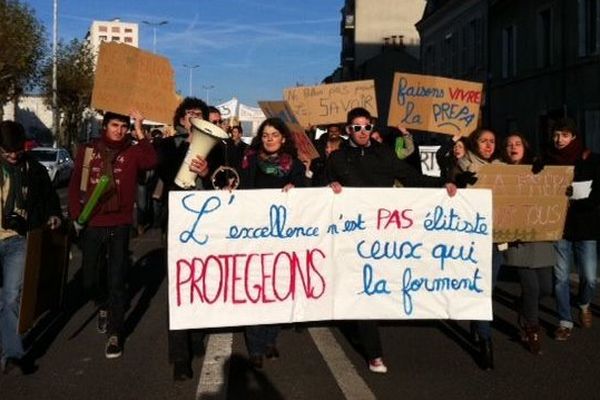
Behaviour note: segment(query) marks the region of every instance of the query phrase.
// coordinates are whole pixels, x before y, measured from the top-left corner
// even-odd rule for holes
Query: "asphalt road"
[[[480,371],[475,362],[475,349],[469,341],[467,321],[383,322],[381,332],[388,374],[378,375],[369,372],[361,356],[351,344],[349,325],[342,323],[317,324],[286,327],[279,336],[280,360],[266,362],[264,370],[256,371],[249,368],[241,329],[211,331],[206,355],[194,361],[194,380],[174,383],[167,359],[167,288],[160,234],[156,229],[132,240],[132,262],[129,287],[131,302],[126,322],[127,338],[123,357],[108,361],[104,356],[105,337],[95,331],[95,310],[92,304],[83,302],[79,279],[80,253],[74,248],[70,268],[70,278],[65,309],[61,314],[48,316],[28,335],[27,341],[36,360],[37,372],[24,376],[17,371],[0,377],[0,399],[277,399],[431,399],[600,399],[600,382],[598,375],[600,364],[600,302],[597,298],[593,305],[594,325],[591,329],[576,328],[569,342],[555,342],[550,336],[556,322],[553,299],[545,299],[541,313],[544,331],[541,357],[528,354],[517,338],[516,307],[519,291],[516,275],[509,270],[504,270],[495,294],[494,343],[496,370],[488,372]]]

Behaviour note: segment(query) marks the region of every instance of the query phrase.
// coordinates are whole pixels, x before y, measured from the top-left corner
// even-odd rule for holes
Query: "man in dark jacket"
[[[6,373],[16,365],[25,371],[26,366],[23,360],[24,352],[21,338],[17,330],[17,326],[26,254],[26,232],[46,224],[53,230],[61,225],[59,200],[44,167],[25,153],[25,132],[23,126],[13,121],[2,121],[0,125],[0,163],[2,170],[0,177],[0,262],[2,269],[3,282],[0,288],[0,341],[2,350],[1,363],[2,370]]]
[[[420,174],[409,165],[398,158],[392,148],[371,140],[370,135],[374,127],[370,113],[365,108],[355,108],[348,113],[346,129],[350,139],[341,148],[330,155],[327,164],[327,172],[331,187],[335,193],[341,192],[342,186],[359,187],[392,187],[396,178],[405,186],[418,187],[439,187],[445,185],[442,179]],[[367,357],[369,369],[376,373],[387,373],[387,368],[382,359],[382,349],[376,320],[368,320],[358,321],[357,325],[359,338]],[[453,196],[456,192],[456,185],[449,183],[446,187],[449,195]]]
[[[140,172],[154,168],[157,159],[155,150],[149,140],[145,137],[142,126],[143,116],[135,110],[131,115],[135,120],[134,136],[138,143],[134,145],[131,137],[128,133],[130,120],[129,116],[107,112],[104,117],[102,138],[79,148],[75,160],[75,168],[69,185],[68,196],[69,212],[72,219],[77,220],[99,181],[104,176],[108,177],[108,188],[102,196],[94,210],[87,226],[81,235],[84,285],[87,291],[99,308],[97,331],[109,334],[104,354],[108,358],[119,358],[122,353],[122,334],[126,304],[126,290],[125,281],[129,250],[129,238],[131,226],[133,222],[133,210],[136,197],[137,178]],[[105,279],[108,285],[108,291],[101,284]],[[104,262],[107,267],[107,272],[102,271]]]

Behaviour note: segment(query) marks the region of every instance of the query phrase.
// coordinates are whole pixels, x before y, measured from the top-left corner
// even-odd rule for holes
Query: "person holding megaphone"
[[[108,337],[105,349],[105,355],[108,359],[121,357],[123,348],[123,339],[122,335],[127,298],[125,280],[128,260],[130,231],[133,221],[133,212],[136,195],[136,183],[139,172],[154,168],[157,161],[156,153],[150,141],[145,138],[142,125],[144,117],[138,110],[132,110],[130,116],[109,112],[105,113],[102,125],[102,137],[79,147],[75,159],[75,167],[68,187],[68,199],[69,213],[79,233],[82,252],[82,265],[84,288],[98,308],[97,330],[101,333],[106,333]],[[130,117],[135,120],[133,135],[129,135]],[[135,137],[137,144],[131,142]]]

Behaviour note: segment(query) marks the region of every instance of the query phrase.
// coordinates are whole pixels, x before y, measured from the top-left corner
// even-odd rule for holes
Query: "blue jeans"
[[[585,307],[590,303],[594,296],[596,283],[597,259],[597,242],[592,240],[580,241],[559,240],[555,245],[556,259],[556,263],[554,267],[555,285],[555,294],[560,322],[560,326],[571,328],[573,327],[573,322],[571,314],[570,297],[570,267],[573,256],[575,257],[575,264],[579,277],[579,297],[578,301],[579,305]]]
[[[3,277],[3,285],[0,289],[0,337],[3,351],[2,358],[21,358],[24,354],[21,338],[17,331],[17,327],[20,304],[20,298],[23,281],[26,251],[26,238],[22,236],[14,236],[0,241],[0,263],[2,267]]]
[[[277,337],[280,329],[279,325],[258,325],[256,326],[248,326],[245,328],[247,349],[250,356],[260,356],[264,355],[267,347],[270,346],[275,346]]]
[[[498,274],[503,261],[503,253],[497,248],[497,244],[494,242],[492,252],[492,264],[491,269],[492,277],[492,284],[491,288],[492,292],[496,285],[497,281]],[[479,320],[473,322],[473,327],[476,331],[480,339],[486,341],[491,340],[491,321]]]

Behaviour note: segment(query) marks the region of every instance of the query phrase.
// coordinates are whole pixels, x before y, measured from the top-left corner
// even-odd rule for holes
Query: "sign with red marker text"
[[[339,195],[327,188],[293,189],[286,193],[279,190],[260,190],[171,192],[169,200],[168,262],[170,330],[345,319],[437,319],[488,320],[492,318],[491,297],[492,206],[490,190],[461,190],[451,199],[444,189],[345,188]]]
[[[477,174],[478,179],[474,187],[492,189],[494,202],[494,227],[493,236],[494,242],[529,241],[555,241],[562,239],[568,204],[567,189],[573,179],[573,166],[547,166],[539,174],[533,174],[531,165],[506,165],[490,164],[482,167]]]
[[[478,127],[479,110],[482,100],[482,87],[481,83],[430,76],[402,73],[395,73],[388,119],[388,126],[404,125],[406,128],[452,135],[460,134],[465,137]]]

